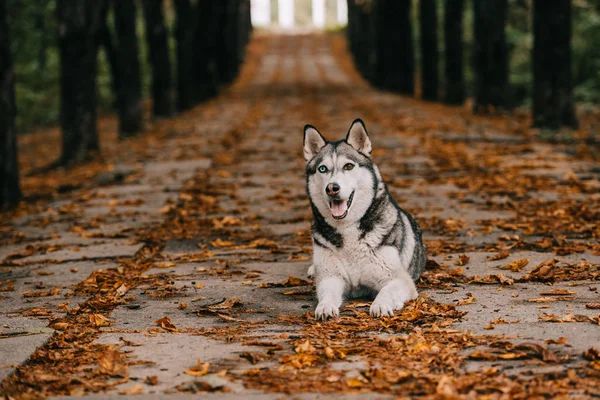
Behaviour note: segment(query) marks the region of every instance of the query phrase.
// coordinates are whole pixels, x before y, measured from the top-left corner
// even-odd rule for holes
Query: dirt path
[[[104,170],[85,177],[85,167],[63,172],[56,182],[77,181],[82,187],[15,213],[0,229],[0,342],[2,391],[17,398],[64,395],[74,397],[97,392],[168,395],[209,391],[216,397],[279,398],[279,393],[304,393],[297,398],[319,398],[320,393],[379,396],[520,397],[600,394],[600,353],[589,349],[600,341],[598,282],[600,278],[600,206],[598,166],[585,149],[538,143],[521,119],[472,117],[461,109],[428,104],[371,89],[353,71],[341,37],[306,35],[255,37],[240,78],[226,94],[173,120],[155,124],[147,135],[110,148]],[[424,231],[429,253],[428,269],[419,283],[421,296],[392,318],[377,320],[368,317],[368,301],[348,303],[339,319],[317,324],[313,319],[314,291],[305,274],[311,257],[310,214],[304,188],[304,162],[301,155],[302,127],[309,122],[331,139],[341,138],[355,117],[363,117],[373,141],[375,159],[397,201],[416,216]]]

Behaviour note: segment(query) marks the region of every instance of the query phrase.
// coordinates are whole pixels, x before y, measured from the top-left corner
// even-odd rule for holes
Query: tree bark
[[[533,67],[533,96],[532,109],[534,126],[541,127],[557,128],[562,125],[575,128],[577,124],[573,94],[571,64],[571,0],[533,0],[533,20],[534,40],[532,69]]]
[[[219,20],[218,27],[216,54],[216,59],[219,79],[221,83],[229,83],[234,79],[237,74],[237,68],[239,65],[239,53],[238,48],[240,45],[239,41],[240,37],[239,33],[241,29],[238,16],[238,6],[239,0],[222,0],[217,11]]]
[[[181,111],[186,110],[194,106],[197,100],[196,89],[197,85],[196,80],[197,78],[195,60],[196,55],[197,25],[196,10],[190,0],[175,0],[174,2],[176,13],[176,24],[175,35],[177,43],[177,108]]]
[[[456,105],[462,105],[466,97],[463,64],[463,20],[464,0],[445,0],[444,17],[445,66],[445,74],[446,84],[444,101],[449,104]]]
[[[217,42],[214,40],[218,33],[218,18],[220,10],[220,5],[216,2],[212,0],[199,0],[197,17],[198,19],[198,28],[197,32],[198,38],[198,47],[196,52],[197,78],[197,90],[199,102],[215,96],[218,92],[219,80],[217,66]]]
[[[420,33],[421,55],[421,78],[422,98],[425,100],[434,101],[438,100],[439,84],[439,68],[437,20],[437,0],[420,0],[419,5]]]
[[[115,26],[118,40],[118,59],[120,87],[118,92],[119,124],[119,133],[121,138],[133,135],[141,130],[143,125],[143,115],[141,85],[141,77],[138,39],[136,30],[137,12],[135,0],[115,0],[114,5]]]
[[[167,36],[167,28],[165,24],[163,13],[163,0],[143,0],[142,2],[146,26],[146,35],[149,51],[149,61],[152,73],[152,85],[153,111],[155,116],[172,116],[175,112],[175,104],[172,84],[171,67]]]
[[[0,0],[0,207],[10,204],[16,203],[21,196],[19,181],[16,138],[15,118],[16,110],[14,92],[14,75],[7,22],[7,9],[5,0]]]
[[[98,34],[104,23],[108,3],[104,0],[58,0],[56,6],[59,28],[61,102],[60,100],[61,125],[63,133],[61,163],[79,162],[90,158],[92,152],[99,149],[96,121],[96,110],[97,100],[96,87],[97,65]]]
[[[381,69],[383,76],[383,87],[388,90],[413,96],[414,92],[414,56],[413,37],[411,19],[411,0],[386,0],[378,2],[382,7],[377,12],[380,17],[381,24],[376,28],[380,35],[379,40],[383,42],[380,58]]]
[[[509,107],[510,93],[508,78],[509,62],[508,49],[505,32],[508,4],[508,0],[474,0],[473,4],[474,8],[474,44],[475,97],[474,112],[488,112],[492,108],[505,108]]]

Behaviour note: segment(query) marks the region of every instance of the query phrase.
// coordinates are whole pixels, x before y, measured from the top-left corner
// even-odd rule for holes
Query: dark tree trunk
[[[532,106],[534,127],[542,127],[557,128],[562,125],[575,128],[577,124],[573,95],[571,64],[571,0],[534,0],[533,19],[534,40],[533,53],[533,102]]]
[[[0,207],[17,202],[21,195],[19,183],[16,137],[15,119],[16,111],[14,93],[14,76],[7,22],[7,9],[5,0],[0,0]]]
[[[103,48],[104,51],[109,64],[112,84],[115,95],[117,98],[121,85],[119,70],[119,53],[106,19],[99,31],[98,36],[98,46]],[[116,0],[116,4],[120,2],[120,0]]]
[[[445,0],[444,17],[445,66],[445,77],[446,83],[445,92],[445,102],[449,104],[458,105],[463,105],[466,96],[463,66],[463,18],[464,0]]]
[[[421,60],[421,78],[422,98],[425,100],[434,101],[438,100],[439,84],[439,68],[437,20],[437,0],[420,0],[419,4],[420,6],[419,12],[420,28]]]
[[[96,107],[97,103],[96,88],[98,37],[106,16],[107,2],[103,0],[58,0],[56,5],[59,28],[61,103],[60,101],[61,125],[63,133],[62,148],[62,163],[79,162],[89,158],[92,152],[99,149],[96,121]]]
[[[203,101],[215,96],[218,92],[219,80],[217,66],[217,42],[214,40],[218,33],[218,26],[220,10],[220,3],[210,0],[199,0],[197,17],[198,21],[197,39],[198,47],[196,53],[197,77],[197,92],[199,101]]]
[[[197,100],[196,89],[197,69],[194,61],[196,56],[197,24],[196,11],[190,0],[174,0],[176,12],[176,24],[175,35],[177,42],[177,109],[183,111],[195,106]]]
[[[115,0],[114,5],[115,28],[118,40],[118,74],[121,84],[117,93],[119,114],[119,133],[121,138],[133,135],[142,129],[143,121],[141,82],[138,39],[136,29],[137,13],[135,0]]]
[[[474,112],[489,112],[491,107],[496,108],[505,108],[509,107],[510,91],[508,79],[509,59],[505,32],[508,4],[508,0],[474,0],[474,55],[475,87],[475,99]]]
[[[237,68],[239,64],[239,54],[238,50],[240,37],[239,33],[241,30],[238,19],[238,6],[239,0],[222,0],[218,6],[219,22],[217,27],[218,31],[217,37],[216,56],[217,67],[219,79],[221,83],[229,83],[234,79],[237,74]]]
[[[146,35],[149,51],[149,61],[152,73],[152,85],[153,111],[155,116],[172,116],[175,111],[175,107],[172,84],[171,68],[167,36],[167,28],[165,24],[163,13],[163,0],[144,0],[142,1],[146,27]]]
[[[377,62],[381,63],[381,69],[383,76],[383,87],[388,90],[414,96],[414,58],[413,37],[411,19],[411,0],[385,0],[379,2],[381,9],[376,12],[381,16],[376,20],[382,22],[375,27],[379,33],[379,40],[383,42],[382,53]]]

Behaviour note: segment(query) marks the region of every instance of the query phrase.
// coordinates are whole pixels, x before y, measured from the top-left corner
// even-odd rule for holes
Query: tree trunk
[[[219,79],[221,83],[230,83],[236,76],[239,63],[238,44],[240,27],[238,23],[238,0],[222,0],[218,8],[218,13],[219,17],[216,52],[216,59]]]
[[[61,67],[60,77],[61,93],[60,109],[61,115],[61,127],[63,132],[62,149],[62,163],[79,162],[87,159],[91,156],[91,152],[99,149],[96,121],[96,107],[97,103],[96,88],[98,35],[106,16],[107,4],[106,0],[58,0],[56,5],[59,28],[60,63]]]
[[[165,24],[163,13],[163,0],[143,0],[142,2],[146,26],[146,35],[149,51],[149,61],[152,73],[152,85],[153,111],[155,116],[172,116],[175,112],[170,60],[167,36],[167,28]]]
[[[0,207],[9,204],[15,204],[21,196],[19,181],[17,153],[15,119],[16,111],[14,93],[14,76],[7,22],[7,9],[5,0],[0,0]]]
[[[508,0],[474,0],[473,4],[474,8],[474,55],[475,87],[475,99],[474,112],[490,112],[490,107],[497,108],[505,108],[509,106],[510,92],[508,80],[509,58],[505,32],[508,4]]]
[[[220,5],[216,2],[212,0],[199,0],[197,18],[199,19],[197,32],[198,38],[198,47],[196,52],[198,84],[197,91],[200,102],[215,96],[218,92],[219,80],[217,66],[217,42],[214,40],[218,33],[218,28]]]
[[[116,0],[114,3],[114,12],[115,24],[118,40],[119,78],[121,83],[119,92],[117,93],[119,109],[119,133],[121,138],[133,135],[142,129],[143,123],[143,115],[141,85],[141,75],[139,57],[138,39],[136,29],[137,13],[135,0]]]
[[[409,95],[414,95],[414,59],[413,38],[411,20],[411,0],[385,0],[379,2],[382,7],[378,12],[381,17],[381,23],[377,28],[380,36],[379,40],[383,41],[383,53],[380,57],[382,65],[383,81],[383,86],[385,89]]]
[[[196,79],[197,78],[195,61],[197,33],[196,32],[198,19],[194,16],[196,11],[190,0],[175,0],[176,22],[175,36],[177,41],[177,108],[181,111],[186,110],[194,106],[197,100],[196,89],[197,86]]]
[[[434,101],[438,100],[439,84],[439,71],[438,67],[439,63],[438,48],[437,15],[437,0],[419,0],[420,10],[419,11],[420,27],[421,61],[421,78],[422,98],[425,100]]]
[[[534,35],[533,58],[533,99],[532,109],[534,126],[541,127],[557,128],[562,125],[576,128],[577,124],[573,95],[571,68],[571,0],[534,0],[533,7],[533,25]]]
[[[445,97],[445,102],[449,104],[458,105],[463,105],[466,96],[463,66],[463,18],[464,0],[445,0],[444,17],[445,66],[445,76],[446,80]]]

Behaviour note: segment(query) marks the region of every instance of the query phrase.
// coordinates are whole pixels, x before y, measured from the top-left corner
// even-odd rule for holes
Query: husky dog
[[[306,161],[307,190],[313,213],[312,233],[314,246],[313,264],[307,273],[315,278],[318,303],[315,313],[316,319],[325,319],[339,315],[339,308],[344,297],[351,298],[366,296],[375,297],[369,311],[372,317],[393,316],[394,310],[401,310],[404,303],[417,297],[417,291],[414,281],[418,280],[426,264],[426,251],[422,241],[420,228],[412,216],[398,206],[389,193],[378,169],[371,159],[371,143],[363,121],[357,118],[352,124],[344,140],[327,142],[315,127],[307,124],[304,129],[304,157]]]

